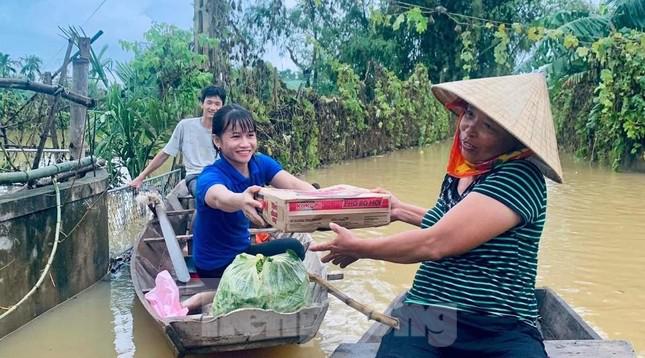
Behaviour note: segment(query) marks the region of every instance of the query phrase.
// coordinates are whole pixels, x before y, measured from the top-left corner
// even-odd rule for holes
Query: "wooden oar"
[[[372,308],[364,304],[358,302],[345,294],[326,280],[315,274],[309,273],[309,280],[315,282],[324,287],[334,296],[347,305],[356,310],[362,313],[371,319],[391,327],[398,329],[400,325],[399,319],[393,317],[376,311]]]
[[[159,221],[160,226],[168,251],[174,269],[178,280],[184,283],[190,281],[190,275],[182,252],[171,224],[168,219],[165,209],[162,203],[155,203],[153,211]]]

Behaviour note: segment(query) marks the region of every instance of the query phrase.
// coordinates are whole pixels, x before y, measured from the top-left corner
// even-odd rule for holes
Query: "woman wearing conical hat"
[[[391,329],[382,340],[378,356],[453,356],[457,357],[470,356],[547,357],[537,325],[538,311],[534,290],[537,268],[538,246],[545,220],[547,199],[545,176],[561,184],[562,176],[546,84],[542,74],[528,74],[444,83],[432,87],[433,93],[446,107],[457,115],[457,127],[445,177],[435,206],[427,210],[392,198],[392,219],[407,222],[420,228],[385,237],[366,240],[357,239],[351,231],[334,224],[330,225],[337,235],[333,241],[311,246],[313,251],[330,251],[322,260],[345,267],[358,259],[367,258],[402,263],[421,263],[403,304],[391,313],[400,319],[401,329]]]

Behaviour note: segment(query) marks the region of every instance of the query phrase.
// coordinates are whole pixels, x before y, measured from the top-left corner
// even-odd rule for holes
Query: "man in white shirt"
[[[177,125],[168,143],[152,160],[138,176],[130,182],[130,186],[139,189],[145,178],[161,166],[171,156],[175,156],[181,152],[183,156],[183,161],[186,171],[185,183],[190,193],[194,196],[197,177],[205,166],[212,164],[218,157],[212,142],[211,136],[213,115],[225,104],[226,92],[222,87],[210,86],[202,89],[201,98],[202,117],[189,118],[181,120]]]

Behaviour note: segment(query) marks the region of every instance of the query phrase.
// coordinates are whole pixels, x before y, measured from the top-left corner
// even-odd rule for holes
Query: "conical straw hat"
[[[557,145],[548,92],[544,76],[538,73],[486,78],[443,83],[432,86],[433,94],[445,105],[460,98],[479,109],[533,151],[534,155],[528,158],[541,170],[544,175],[558,183],[562,183],[562,170],[558,154]]]

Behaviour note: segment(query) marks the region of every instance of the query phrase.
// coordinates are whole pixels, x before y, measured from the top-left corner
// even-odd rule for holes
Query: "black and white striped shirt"
[[[435,261],[426,261],[421,264],[406,298],[407,303],[447,307],[470,312],[496,316],[513,316],[534,326],[538,313],[534,288],[537,270],[537,259],[538,247],[545,220],[546,208],[546,187],[544,177],[535,165],[526,160],[513,160],[500,165],[490,172],[480,176],[459,196],[457,189],[458,179],[446,174],[439,199],[434,208],[427,211],[420,226],[424,229],[435,224],[455,205],[471,192],[476,192],[490,197],[504,204],[520,216],[521,222],[514,228],[464,254]]]

